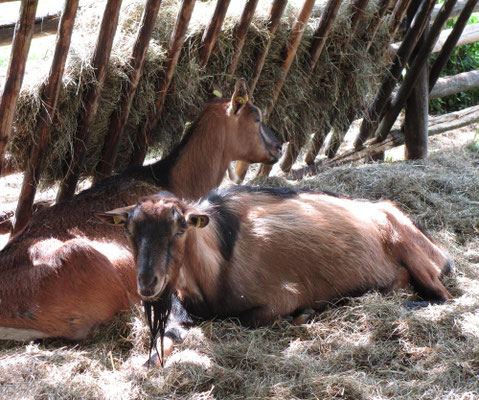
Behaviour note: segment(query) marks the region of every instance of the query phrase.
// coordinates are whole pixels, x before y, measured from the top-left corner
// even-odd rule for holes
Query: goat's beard
[[[167,286],[159,297],[152,301],[143,301],[144,311],[150,332],[150,342],[148,366],[150,367],[151,353],[154,346],[162,367],[164,366],[164,351],[163,344],[166,328],[172,305],[172,293]],[[159,355],[156,340],[158,335],[160,340],[160,353]]]

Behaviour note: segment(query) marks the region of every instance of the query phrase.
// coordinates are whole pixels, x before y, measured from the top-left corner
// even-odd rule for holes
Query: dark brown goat
[[[27,340],[46,337],[84,338],[95,326],[108,320],[120,311],[128,308],[139,299],[136,288],[135,268],[128,239],[117,229],[99,223],[93,216],[93,211],[113,208],[135,203],[141,197],[166,189],[185,199],[195,199],[205,195],[222,181],[230,161],[236,160],[254,160],[258,162],[276,162],[280,155],[280,143],[262,122],[259,110],[248,101],[244,80],[239,80],[231,100],[217,100],[206,103],[202,112],[186,133],[180,144],[169,156],[153,165],[134,168],[108,179],[68,201],[57,204],[35,214],[24,230],[12,238],[0,254],[0,339]]]
[[[148,197],[135,205],[96,215],[106,222],[124,226],[131,239],[137,266],[137,281],[139,294],[147,303],[159,298],[169,298],[175,291],[189,315],[203,319],[233,317],[250,326],[268,325],[279,317],[293,314],[305,308],[320,310],[331,301],[346,296],[360,295],[374,288],[384,293],[412,285],[425,300],[441,302],[452,298],[439,278],[451,268],[451,263],[446,253],[390,201],[371,202],[322,193],[281,188],[236,187],[220,192],[213,191],[202,203],[187,203],[166,192]]]

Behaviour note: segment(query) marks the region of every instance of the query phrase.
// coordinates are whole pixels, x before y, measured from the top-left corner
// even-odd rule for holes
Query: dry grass
[[[345,110],[352,107],[359,116],[375,92],[388,60],[384,48],[390,42],[387,32],[387,20],[382,25],[369,52],[364,51],[367,38],[366,28],[374,11],[374,2],[369,6],[358,32],[365,32],[345,50],[345,45],[351,38],[350,27],[351,1],[344,1],[316,70],[311,74],[307,67],[307,51],[326,0],[316,2],[310,21],[306,26],[303,39],[269,123],[272,128],[285,140],[301,141],[319,127],[319,121],[324,119],[328,125],[347,124],[342,113],[335,119],[336,109]],[[231,4],[215,49],[205,70],[200,70],[197,49],[205,27],[212,15],[216,1],[197,2],[184,46],[158,128],[153,132],[153,141],[158,152],[169,151],[178,140],[185,122],[197,113],[213,81],[221,85],[226,93],[231,93],[231,86],[238,76],[251,77],[254,63],[268,34],[266,23],[270,1],[261,1],[251,26],[235,77],[227,76],[225,72],[235,51],[234,30],[246,2],[237,0]],[[43,183],[48,186],[61,178],[65,170],[65,161],[72,147],[72,142],[86,89],[94,82],[93,68],[90,62],[103,9],[93,1],[93,5],[84,4],[78,16],[57,112],[53,124],[51,145],[46,157]],[[99,110],[87,147],[84,176],[91,174],[97,163],[112,113],[116,110],[121,97],[121,90],[128,80],[128,60],[144,4],[143,0],[129,0],[124,3]],[[178,0],[163,1],[159,18],[147,56],[144,73],[134,100],[125,135],[121,141],[117,167],[126,165],[138,130],[145,122],[148,111],[155,99],[155,89],[160,78],[168,47],[168,42],[179,7]],[[13,135],[8,150],[13,156],[20,169],[24,169],[32,142],[36,116],[41,106],[39,98],[40,87],[50,66],[50,58],[33,64],[19,100]],[[266,107],[272,94],[273,84],[280,72],[283,54],[295,16],[302,5],[302,1],[290,1],[277,31],[254,95],[255,102],[262,108]]]
[[[403,302],[416,298],[410,292],[401,292],[386,297],[373,293],[348,301],[342,306],[332,306],[309,323],[301,326],[292,326],[282,321],[263,329],[246,329],[232,321],[204,323],[190,332],[185,342],[175,350],[163,369],[146,370],[141,365],[147,358],[148,334],[139,311],[120,317],[87,342],[78,344],[52,339],[39,344],[0,343],[0,397],[7,399],[141,399],[145,398],[184,399],[315,399],[330,398],[353,399],[434,399],[472,400],[479,398],[479,212],[479,152],[467,148],[467,143],[434,152],[426,162],[398,162],[338,168],[300,182],[289,182],[277,177],[268,178],[264,183],[271,185],[302,185],[340,192],[371,199],[386,198],[393,200],[428,227],[431,234],[446,247],[455,260],[457,272],[444,282],[455,298],[451,303],[414,310],[406,309]]]

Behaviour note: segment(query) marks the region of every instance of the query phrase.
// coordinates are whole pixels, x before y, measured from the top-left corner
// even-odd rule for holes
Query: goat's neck
[[[209,303],[216,292],[216,286],[220,277],[220,273],[221,265],[223,260],[218,247],[218,239],[213,227],[209,226],[205,228],[192,230],[187,233],[186,244],[186,249],[178,283],[178,288],[179,292],[185,295],[200,298]]]
[[[200,124],[197,129],[202,131],[194,132],[191,138],[180,152],[174,166],[171,170],[169,176],[169,190],[179,197],[190,200],[199,198],[204,196],[211,190],[219,186],[225,175],[229,162],[232,161],[228,155],[225,141],[226,127],[222,126],[220,121],[218,121],[218,126],[214,127],[210,122],[206,128]]]

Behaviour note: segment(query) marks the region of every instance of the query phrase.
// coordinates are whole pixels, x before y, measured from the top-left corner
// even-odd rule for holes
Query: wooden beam
[[[30,218],[37,186],[39,182],[42,169],[43,157],[49,141],[52,122],[55,114],[65,66],[68,53],[70,46],[72,33],[79,0],[66,0],[60,22],[57,37],[56,46],[49,74],[41,95],[42,108],[40,110],[35,131],[33,144],[25,172],[19,200],[17,206],[15,216],[15,223],[12,232],[13,235],[17,233],[23,229]]]
[[[454,7],[449,16],[449,19],[455,18],[459,16],[462,12],[466,5],[470,1],[466,0],[458,0]],[[435,6],[431,16],[431,22],[434,22],[441,8],[442,4],[439,4]],[[476,3],[472,11],[473,12],[479,12],[479,3]]]
[[[121,100],[116,112],[112,114],[101,155],[100,160],[97,166],[93,184],[97,183],[112,173],[116,160],[121,136],[123,135],[138,84],[143,71],[144,61],[146,57],[146,53],[151,37],[152,32],[156,21],[161,3],[161,0],[146,0],[145,6],[130,59],[130,75],[126,85],[124,87]]]
[[[42,36],[55,33],[57,30],[60,19],[60,12],[57,13],[35,18],[32,38],[36,38]],[[9,45],[12,41],[14,33],[16,23],[12,22],[12,23],[0,25],[0,46]]]
[[[158,124],[178,60],[187,30],[195,4],[195,0],[183,0],[182,5],[178,14],[173,31],[170,38],[168,54],[163,66],[163,75],[156,91],[158,94],[155,103],[149,112],[146,123],[140,127],[137,134],[135,147],[130,160],[130,166],[138,165],[142,165],[147,151],[149,137],[152,131]]]
[[[468,0],[464,6],[460,15],[442,48],[430,71],[429,84],[429,90],[432,90],[438,80],[439,76],[453,52],[463,34],[465,28],[472,13],[479,2],[476,0]]]
[[[430,28],[430,32],[426,36],[423,43],[418,50],[417,55],[405,77],[404,81],[399,89],[398,93],[392,101],[389,109],[381,121],[376,133],[376,139],[379,143],[384,140],[391,129],[395,121],[416,83],[422,69],[428,61],[430,55],[444,25],[447,21],[450,13],[457,0],[446,0],[440,12],[435,21]]]
[[[200,43],[199,51],[200,67],[205,67],[208,61],[217,38],[220,29],[225,17],[228,8],[231,0],[217,0],[216,8],[212,17],[207,27],[206,27]]]
[[[227,73],[231,77],[233,76],[236,70],[245,41],[246,37],[248,31],[258,3],[258,0],[247,0],[242,14],[238,24],[235,30],[235,49],[230,65],[228,66]]]
[[[38,0],[24,0],[21,5],[19,19],[15,28],[15,32],[7,72],[5,84],[0,101],[0,177],[4,161],[6,147],[11,130],[17,101],[23,80],[27,58],[33,33],[33,27]]]
[[[288,43],[285,48],[284,51],[285,56],[280,68],[278,76],[274,84],[272,98],[267,106],[265,118],[268,119],[273,110],[283,86],[285,80],[288,74],[292,62],[295,56],[303,35],[307,23],[310,17],[314,4],[314,0],[305,0],[301,9],[293,25]],[[263,164],[258,172],[258,176],[267,176],[271,170],[272,166]]]
[[[101,24],[98,37],[93,56],[92,64],[95,72],[95,79],[97,83],[90,86],[85,96],[84,105],[78,118],[78,127],[73,142],[73,148],[68,165],[69,169],[63,181],[57,194],[57,202],[65,201],[74,195],[82,166],[85,152],[89,137],[96,115],[106,74],[112,46],[118,23],[118,18],[122,0],[108,0],[106,5]]]
[[[473,71],[465,72],[459,74],[438,79],[432,89],[429,93],[429,99],[434,99],[448,96],[454,94],[470,90],[479,88],[479,70],[475,70]]]
[[[408,30],[396,54],[393,62],[385,79],[381,85],[373,101],[369,107],[367,112],[367,116],[362,121],[359,134],[354,143],[354,148],[359,148],[363,146],[364,142],[371,136],[376,129],[379,123],[379,119],[384,110],[388,108],[389,98],[403,70],[426,27],[436,0],[423,0],[416,14],[413,22],[411,26]]]

